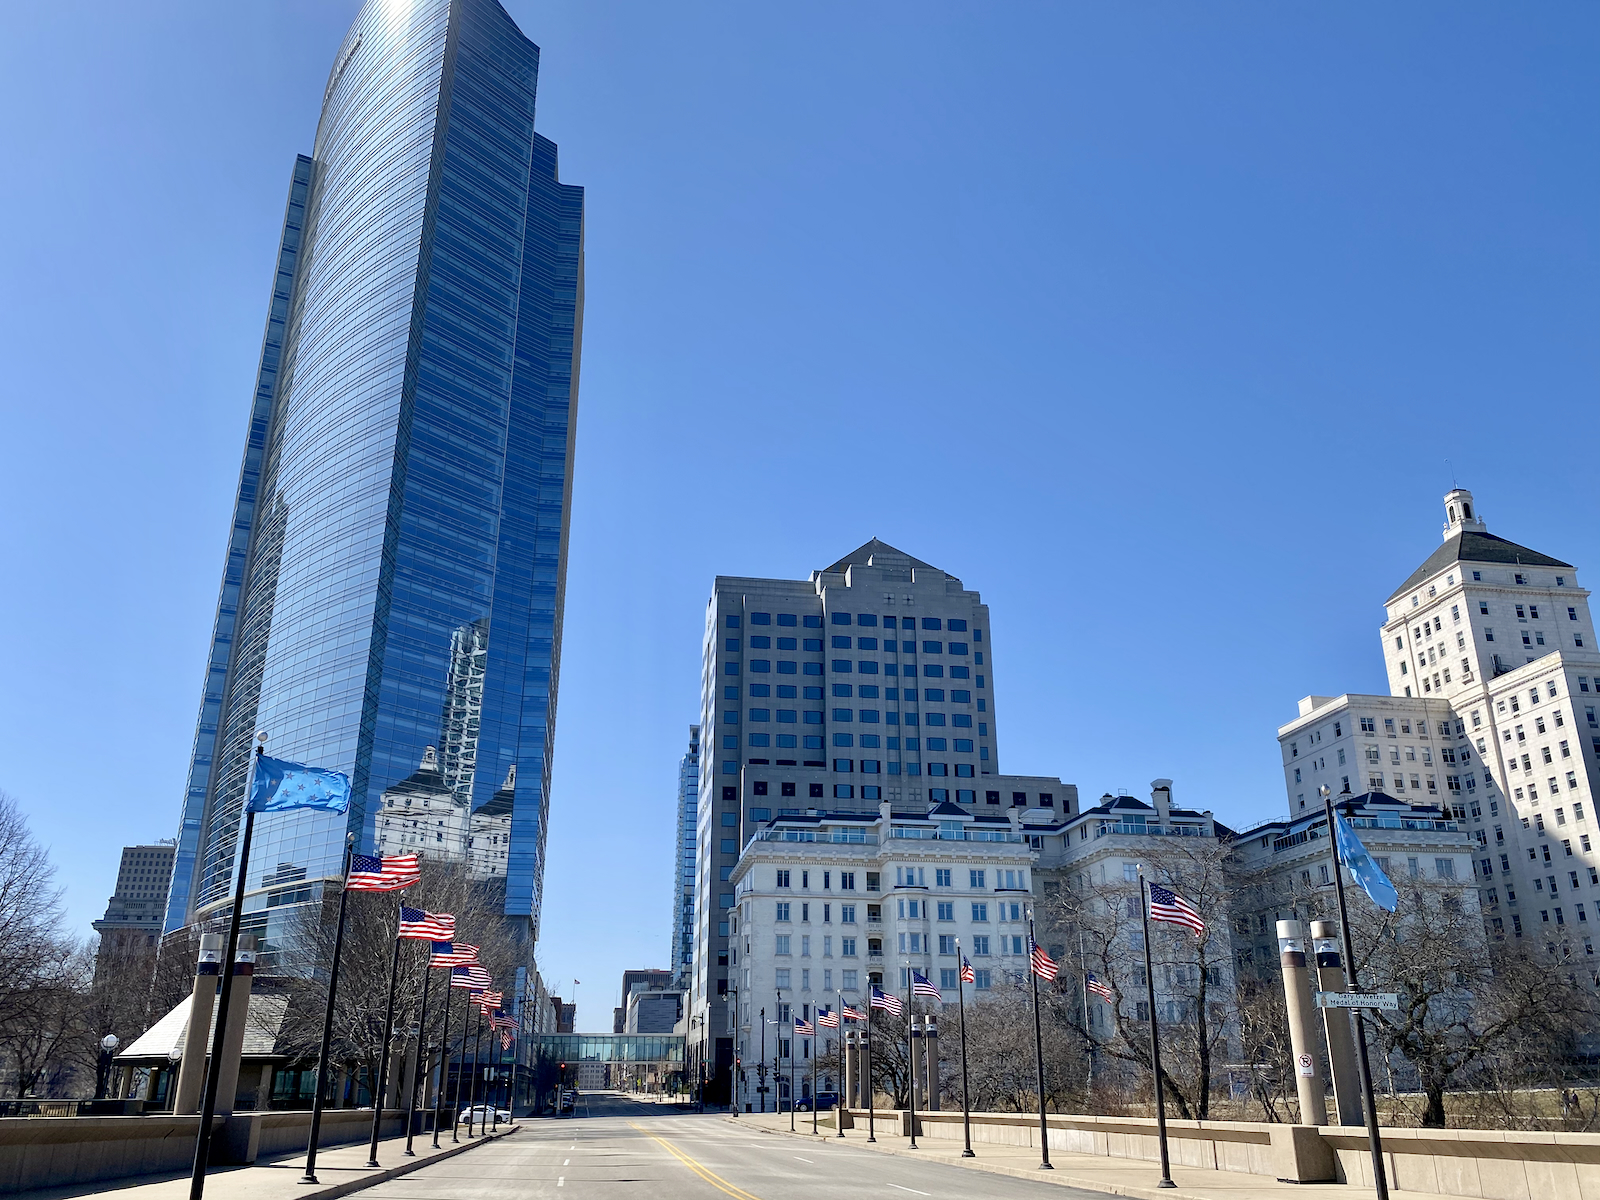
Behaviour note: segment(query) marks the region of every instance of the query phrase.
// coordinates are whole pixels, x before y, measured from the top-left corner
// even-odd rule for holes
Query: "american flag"
[[[810,1022],[799,1016],[794,1017],[794,1031],[797,1036],[814,1036],[815,1032],[815,1028]]]
[[[455,919],[452,914],[437,914],[407,907],[402,905],[400,909],[398,937],[434,941],[450,939],[454,935]]]
[[[1101,998],[1107,1002],[1114,1005],[1116,1001],[1115,995],[1107,985],[1091,972],[1086,972],[1086,986],[1088,991]]]
[[[1194,906],[1171,890],[1150,882],[1149,887],[1150,906],[1149,915],[1152,920],[1178,924],[1190,928],[1198,939],[1207,926]]]
[[[840,1015],[827,1008],[818,1008],[817,1024],[822,1027],[831,1028],[838,1028],[840,1024]]]
[[[856,1009],[852,1005],[846,1004],[842,1006],[840,1015],[845,1020],[861,1021],[867,1019],[866,1014]]]
[[[416,854],[380,857],[353,854],[346,885],[349,890],[388,891],[401,890],[420,881],[420,863]]]
[[[872,986],[870,1000],[870,1007],[884,1010],[895,1017],[903,1014],[904,1008],[901,1000],[896,995],[884,992],[876,986]]]
[[[503,1050],[509,1050],[514,1040],[515,1035],[511,1029],[507,1028],[503,1028],[500,1034],[500,1042]]]
[[[939,989],[933,985],[929,979],[913,969],[911,973],[912,983],[912,991],[914,996],[921,996],[942,1001],[942,995]]]
[[[501,991],[484,991],[472,997],[473,1001],[478,1004],[485,1014],[502,1006],[504,997]]]
[[[973,967],[964,955],[961,960],[960,975],[961,982],[970,983],[975,983],[975,973]]]
[[[1030,936],[1030,964],[1033,973],[1047,982],[1052,981],[1056,978],[1059,969],[1057,965],[1039,945]]]
[[[449,941],[434,941],[430,965],[435,968],[462,966],[476,963],[478,959],[478,946]]]
[[[450,983],[451,987],[480,991],[484,990],[492,983],[492,979],[486,969],[476,963],[466,966],[457,966],[452,969]]]

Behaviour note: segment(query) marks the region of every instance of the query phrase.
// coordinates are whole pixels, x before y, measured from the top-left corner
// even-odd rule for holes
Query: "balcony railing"
[[[1112,834],[1121,834],[1139,836],[1158,836],[1193,837],[1204,836],[1205,830],[1204,826],[1188,825],[1171,825],[1127,823],[1107,823],[1097,827],[1095,834],[1096,838]]]
[[[769,829],[757,831],[756,840],[772,842],[875,845],[878,841],[876,834],[855,830],[820,830]]]
[[[892,833],[894,839],[1005,843],[1020,843],[1024,841],[1023,835],[1006,831],[992,830],[973,830],[951,831],[914,827],[894,827]]]

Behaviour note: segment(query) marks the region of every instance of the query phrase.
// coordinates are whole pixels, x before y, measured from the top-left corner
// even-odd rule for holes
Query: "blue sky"
[[[622,968],[667,960],[676,761],[696,713],[702,610],[715,573],[800,577],[876,535],[959,576],[991,605],[1002,768],[1060,775],[1091,796],[1172,776],[1179,800],[1246,824],[1284,805],[1274,734],[1303,693],[1380,690],[1379,603],[1435,545],[1451,475],[1474,491],[1493,531],[1591,569],[1596,556],[1600,10],[1590,4],[680,5],[511,2],[507,7],[543,50],[538,126],[561,145],[562,178],[588,187],[587,302],[573,533],[541,963],[550,979],[582,978],[580,1024],[604,1029]],[[310,150],[324,79],[355,2],[83,4],[16,6],[0,54],[10,184],[0,197],[0,682],[0,787],[18,796],[57,855],[74,923],[84,927],[105,905],[121,844],[173,834],[284,196],[294,153]]]

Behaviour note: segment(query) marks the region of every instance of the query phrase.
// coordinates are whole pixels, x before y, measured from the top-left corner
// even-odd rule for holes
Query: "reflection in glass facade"
[[[247,926],[274,947],[293,905],[318,898],[321,880],[338,874],[346,831],[371,849],[379,797],[415,774],[432,747],[445,789],[474,814],[490,803],[510,832],[502,874],[505,912],[530,939],[537,934],[556,700],[582,307],[583,190],[558,182],[556,147],[532,128],[539,53],[494,0],[367,0],[333,62],[313,152],[294,167],[186,795],[166,926],[171,931],[227,911],[254,732],[267,732],[272,755],[350,772],[357,798],[346,818],[311,811],[259,817],[247,881]]]

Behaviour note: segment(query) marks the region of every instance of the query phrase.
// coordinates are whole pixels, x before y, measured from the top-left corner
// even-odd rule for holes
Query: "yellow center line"
[[[733,1185],[702,1165],[668,1141],[651,1133],[631,1121],[628,1125],[660,1145],[693,1172],[714,1187],[737,1200],[759,1200],[759,1198]]]

